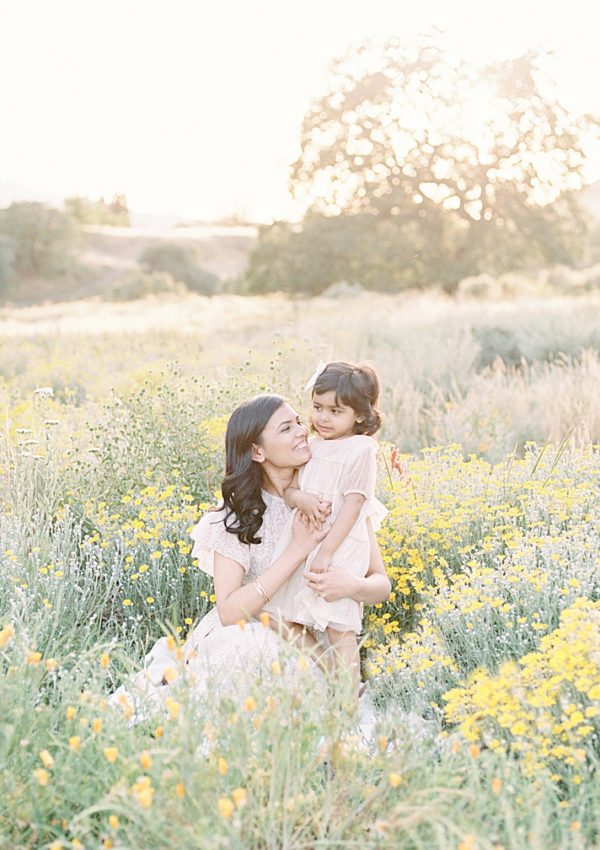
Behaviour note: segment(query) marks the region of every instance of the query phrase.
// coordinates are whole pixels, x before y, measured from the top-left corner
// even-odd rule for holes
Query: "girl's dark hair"
[[[343,361],[329,362],[317,378],[312,390],[313,394],[320,395],[329,392],[335,392],[335,403],[349,406],[362,418],[361,422],[355,423],[354,430],[356,434],[372,435],[380,429],[382,422],[382,415],[376,406],[379,398],[379,381],[375,370],[368,365],[351,363]]]
[[[261,538],[256,536],[262,524],[262,518],[266,508],[261,492],[262,477],[260,464],[252,460],[252,445],[260,442],[260,435],[273,414],[285,401],[281,396],[263,394],[250,399],[240,404],[232,413],[227,426],[225,441],[226,445],[226,466],[221,488],[226,511],[225,528],[229,532],[237,535],[240,541],[245,544],[261,543]]]

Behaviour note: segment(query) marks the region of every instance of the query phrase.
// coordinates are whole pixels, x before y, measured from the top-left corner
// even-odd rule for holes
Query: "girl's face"
[[[311,456],[307,441],[308,429],[302,422],[299,416],[288,403],[284,403],[273,414],[262,432],[259,444],[255,444],[253,451],[253,458],[260,462],[268,462],[278,468],[297,468],[302,466],[309,460]]]
[[[355,423],[362,421],[353,408],[341,403],[336,404],[336,394],[332,390],[321,394],[313,393],[311,420],[314,429],[318,435],[327,440],[343,438],[355,434]]]

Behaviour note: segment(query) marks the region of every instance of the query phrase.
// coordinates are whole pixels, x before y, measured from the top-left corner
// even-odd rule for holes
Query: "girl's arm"
[[[371,605],[383,602],[387,599],[391,591],[391,583],[387,575],[379,547],[369,518],[367,523],[370,545],[370,561],[367,573],[363,578],[350,576],[344,572],[342,568],[330,570],[324,573],[317,573],[311,570],[305,573],[308,586],[326,601],[330,602],[345,597],[351,598],[355,601]]]
[[[308,518],[315,528],[320,529],[324,521],[331,511],[331,502],[323,500],[314,494],[304,492],[299,488],[298,473],[296,469],[291,484],[284,490],[284,498],[289,507],[298,509]]]
[[[358,519],[365,497],[358,493],[349,493],[345,496],[343,505],[330,528],[326,539],[321,546],[311,566],[311,572],[325,572],[329,567],[334,553],[347,536]]]
[[[232,625],[243,619],[247,619],[258,614],[265,604],[265,600],[258,591],[254,583],[243,585],[244,569],[240,563],[215,551],[214,560],[214,587],[219,617],[223,625]],[[327,532],[314,530],[299,514],[294,519],[292,544],[269,567],[260,577],[260,584],[269,597],[273,596],[303,562],[307,556],[325,537]]]

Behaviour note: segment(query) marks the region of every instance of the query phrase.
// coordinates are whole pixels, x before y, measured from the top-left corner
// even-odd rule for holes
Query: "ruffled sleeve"
[[[250,545],[241,543],[238,536],[227,531],[224,524],[226,513],[224,509],[220,511],[211,511],[205,514],[191,531],[191,537],[193,541],[192,557],[197,558],[201,569],[211,576],[214,576],[214,556],[216,552],[239,563],[246,573],[250,566]]]
[[[388,513],[388,510],[380,500],[373,496],[367,500],[366,504],[364,507],[365,516],[369,518],[374,531],[377,532],[381,527]]]
[[[346,468],[343,473],[341,490],[344,497],[351,493],[358,493],[369,499],[374,496],[376,480],[376,456],[377,448],[375,443],[370,437],[356,437],[353,456],[348,460]]]

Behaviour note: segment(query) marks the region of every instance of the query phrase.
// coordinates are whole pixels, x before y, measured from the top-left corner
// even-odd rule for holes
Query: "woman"
[[[301,566],[310,552],[325,536],[325,532],[312,527],[300,513],[294,519],[292,543],[271,563],[276,544],[290,512],[283,498],[285,489],[291,484],[295,471],[310,459],[307,429],[291,406],[279,395],[260,395],[239,405],[231,415],[226,432],[226,472],[222,484],[223,508],[204,515],[191,534],[194,541],[193,556],[198,558],[200,567],[213,577],[216,607],[204,617],[190,634],[183,648],[185,670],[194,679],[194,690],[199,696],[215,685],[222,691],[244,696],[248,677],[278,658],[286,642],[278,631],[255,619],[270,599]],[[388,598],[390,586],[372,528],[370,528],[371,558],[369,570],[364,578],[350,577],[341,572],[307,573],[308,586],[327,601],[349,596],[359,602],[373,604]],[[123,703],[125,695],[134,696],[136,687],[146,697],[163,698],[167,690],[163,685],[174,678],[169,669],[177,668],[177,652],[168,646],[173,642],[163,637],[146,658],[146,669],[135,677],[134,690],[121,688],[111,699]],[[308,634],[297,632],[294,636],[308,649],[317,642]],[[327,515],[330,506],[323,502],[322,517]]]

